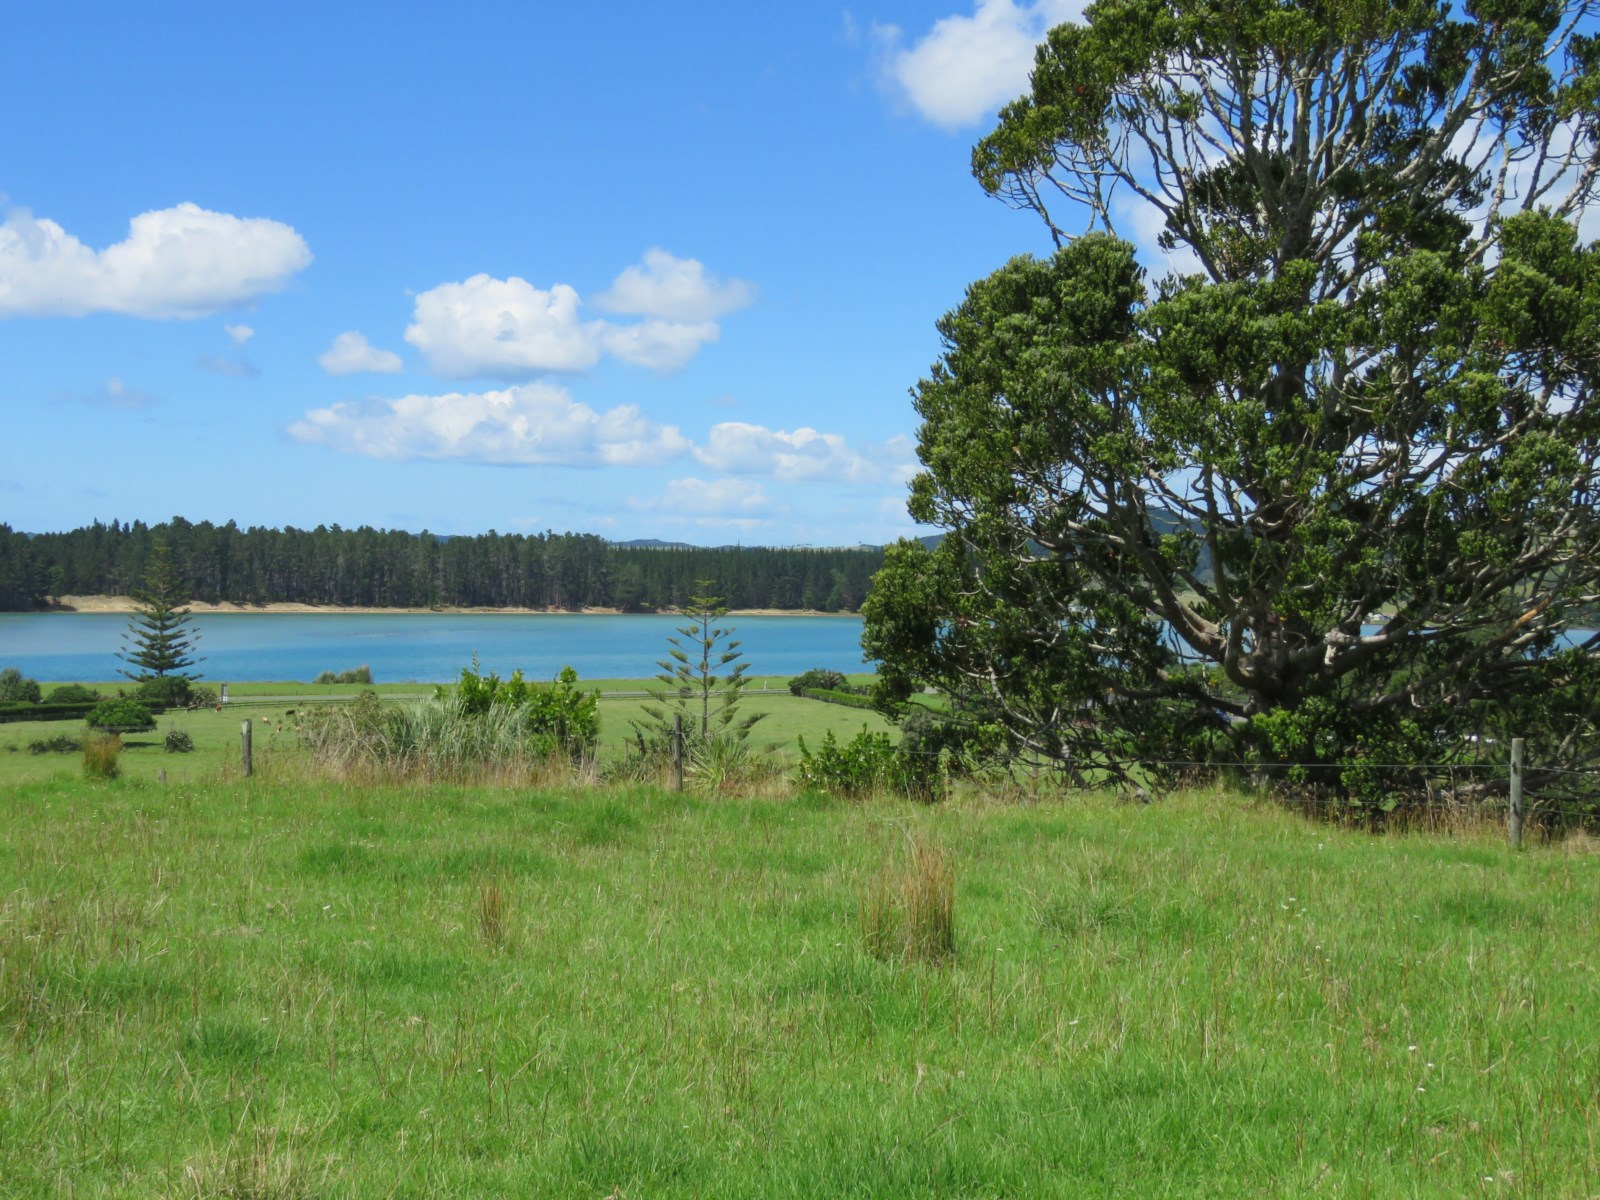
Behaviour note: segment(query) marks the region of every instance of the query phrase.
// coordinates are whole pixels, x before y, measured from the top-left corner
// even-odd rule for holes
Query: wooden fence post
[[[249,718],[242,720],[241,731],[242,753],[242,770],[245,777],[251,776],[253,771],[252,752],[252,722]]]
[[[1523,780],[1525,753],[1525,738],[1512,738],[1511,749],[1508,816],[1508,828],[1510,843],[1513,849],[1520,849],[1522,845],[1524,812],[1523,807]]]
[[[684,787],[684,745],[682,721],[682,714],[675,714],[673,726],[673,762],[675,790],[681,792]]]

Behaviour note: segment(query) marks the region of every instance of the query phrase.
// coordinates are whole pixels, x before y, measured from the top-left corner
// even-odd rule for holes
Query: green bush
[[[36,704],[40,702],[41,696],[40,686],[36,680],[25,678],[17,667],[9,667],[0,671],[0,702]]]
[[[179,729],[172,729],[167,732],[164,741],[164,750],[169,753],[189,753],[195,749],[192,737],[187,731]]]
[[[150,678],[139,682],[134,691],[134,697],[147,704],[157,704],[166,707],[183,707],[188,705],[191,699],[192,681],[184,675],[164,675]]]
[[[800,758],[798,781],[802,787],[846,798],[860,797],[876,792],[893,792],[924,801],[936,800],[942,792],[942,777],[938,758],[903,752],[894,745],[886,732],[872,733],[865,726],[850,742],[840,745],[830,729],[814,754],[806,745],[803,736],[797,739]]]
[[[91,688],[80,684],[61,684],[52,689],[45,698],[44,703],[55,704],[85,703],[94,704],[100,700],[99,694]]]
[[[116,729],[133,731],[154,729],[154,720],[149,707],[125,696],[99,703],[87,716],[86,721],[90,727],[98,729]]]
[[[848,681],[842,673],[828,669],[811,669],[789,680],[788,687],[793,695],[801,696],[809,689],[819,689],[837,691],[845,691],[849,689]]]
[[[364,664],[356,668],[336,673],[332,671],[323,671],[315,678],[314,683],[320,685],[345,684],[371,684],[373,681],[370,667]]]
[[[592,752],[599,737],[598,692],[580,690],[576,670],[565,666],[550,684],[529,683],[518,669],[510,678],[502,682],[495,673],[481,674],[475,658],[472,667],[464,668],[457,685],[436,687],[435,699],[457,701],[466,716],[481,716],[493,710],[516,711],[530,738],[549,743],[575,757]]]
[[[48,739],[37,739],[29,742],[28,747],[30,753],[36,755],[50,753],[78,753],[82,748],[83,743],[81,739],[61,735]]]

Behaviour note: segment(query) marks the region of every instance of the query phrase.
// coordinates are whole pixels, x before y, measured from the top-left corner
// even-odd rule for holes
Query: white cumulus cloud
[[[606,355],[652,370],[671,371],[685,366],[702,347],[720,339],[720,327],[714,319],[751,303],[755,289],[740,280],[718,281],[697,260],[677,258],[662,250],[650,250],[642,262],[623,270],[598,304],[612,313],[645,318],[634,323],[583,319],[581,294],[570,285],[558,283],[544,289],[516,275],[502,280],[482,273],[461,282],[445,283],[417,295],[405,339],[422,352],[433,370],[447,377],[522,380],[546,372],[582,372],[594,366]]]
[[[308,412],[288,429],[295,440],[376,458],[408,460],[454,460],[498,465],[635,466],[664,462],[685,453],[691,446],[675,426],[657,424],[631,404],[600,412],[572,398],[565,388],[542,381],[495,391],[406,396],[358,403],[342,403]]]
[[[365,372],[382,373],[396,373],[403,369],[402,359],[393,352],[372,346],[360,331],[345,331],[336,336],[329,348],[317,360],[325,371],[336,376]]]
[[[633,325],[622,326],[603,324],[598,333],[600,344],[610,354],[634,365],[662,371],[675,370],[687,364],[704,344],[718,341],[721,328],[714,322],[683,323],[652,319]]]
[[[225,324],[223,328],[236,345],[243,345],[254,336],[255,330],[247,324]]]
[[[416,296],[413,321],[404,335],[441,374],[460,377],[475,376],[515,379],[546,371],[581,371],[594,365],[601,355],[595,328],[579,319],[580,296],[574,288],[560,283],[545,291],[516,276],[502,280],[480,273],[460,283],[445,283]]]
[[[773,510],[774,504],[760,483],[744,479],[723,479],[707,481],[693,476],[669,481],[660,496],[647,499],[631,499],[630,506],[639,510],[658,510],[669,514],[687,516],[750,519],[762,517]]]
[[[744,280],[732,279],[724,282],[708,274],[699,260],[679,258],[660,248],[646,250],[641,263],[629,266],[615,278],[609,290],[596,298],[596,306],[613,313],[654,317],[670,321],[694,323],[707,322],[747,307],[755,298],[755,288]]]
[[[193,318],[244,305],[263,294],[279,290],[313,259],[304,239],[289,225],[263,218],[243,218],[185,203],[133,217],[126,239],[97,252],[50,219],[36,218],[27,210],[13,210],[0,227],[0,316],[29,315],[80,316],[101,311],[145,318]]]
[[[867,452],[851,448],[844,437],[804,427],[792,431],[776,430],[743,422],[722,422],[711,427],[706,445],[695,450],[699,462],[721,474],[762,476],[784,481],[826,481],[856,483],[908,478],[911,470],[905,461],[911,453],[908,439],[899,438]]]
[[[882,70],[886,83],[928,121],[948,130],[960,129],[994,116],[999,107],[1026,91],[1037,45],[1053,25],[1082,17],[1083,0],[1035,0],[1031,4],[1014,0],[977,0],[973,15],[952,15],[937,21],[925,35],[908,45],[900,28],[880,25],[873,30],[883,51]]]

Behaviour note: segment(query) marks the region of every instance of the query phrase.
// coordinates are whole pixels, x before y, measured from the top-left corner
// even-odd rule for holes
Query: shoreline
[[[551,615],[560,616],[605,615],[686,616],[676,610],[659,610],[627,615],[615,607],[586,607],[580,610],[550,608],[441,606],[437,607],[373,607],[307,604],[294,602],[274,602],[255,604],[240,602],[213,603],[194,601],[185,606],[194,615],[268,614],[381,615]],[[130,615],[136,611],[135,601],[129,596],[61,596],[57,605],[30,615]],[[755,609],[730,609],[728,615],[734,617],[859,617],[858,613],[843,612],[829,613],[811,610]]]

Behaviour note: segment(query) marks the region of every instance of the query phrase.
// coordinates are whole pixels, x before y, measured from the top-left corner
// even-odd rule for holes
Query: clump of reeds
[[[91,780],[111,780],[117,778],[120,770],[119,761],[122,744],[120,735],[91,731],[84,740],[82,754],[84,778]]]
[[[939,963],[948,962],[955,957],[955,872],[949,853],[924,839],[908,836],[906,850],[871,881],[861,896],[859,912],[865,949],[879,959]]]

